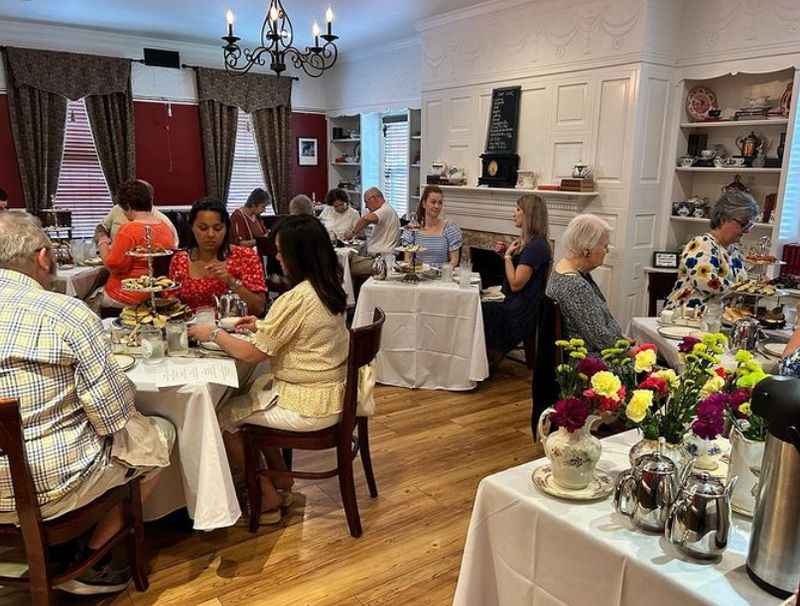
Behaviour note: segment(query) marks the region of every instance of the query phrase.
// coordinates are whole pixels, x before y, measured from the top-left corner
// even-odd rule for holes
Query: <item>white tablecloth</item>
[[[105,271],[105,267],[99,266],[89,267],[79,266],[69,269],[58,269],[51,287],[53,291],[82,299],[86,298],[91,292],[91,290],[101,272]]]
[[[361,288],[353,323],[355,327],[371,324],[375,307],[380,307],[386,314],[386,322],[383,329],[381,348],[375,363],[377,382],[403,387],[456,390],[469,390],[488,376],[488,370],[479,287],[460,288],[456,283],[445,283],[441,281],[425,281],[415,284],[391,280],[379,281],[370,278]]]
[[[344,247],[335,249],[338,261],[343,270],[343,276],[342,285],[347,295],[347,305],[350,306],[355,305],[355,298],[351,270],[349,261],[350,257],[355,251],[350,248]]]
[[[678,348],[679,341],[663,337],[658,331],[659,326],[656,317],[636,317],[631,320],[630,337],[640,343],[647,342],[655,344],[659,353],[671,368],[678,370],[682,369],[683,365]],[[757,352],[753,352],[755,357],[767,372],[775,372],[777,367],[777,360],[773,358],[768,358]],[[722,356],[722,365],[726,368],[733,368],[737,365],[732,354],[727,353]]]
[[[543,494],[532,485],[531,474],[536,467],[548,463],[544,458],[484,478],[479,485],[470,524],[453,606],[552,606],[575,605],[610,606],[777,605],[780,601],[759,589],[748,577],[744,567],[750,531],[750,520],[734,515],[728,548],[718,563],[700,563],[683,556],[660,536],[633,529],[622,517],[614,513],[611,498],[598,502],[582,503],[565,501]],[[615,474],[628,467],[627,455],[629,448],[639,437],[634,430],[604,440],[600,467]]]
[[[172,466],[162,471],[158,487],[144,506],[145,520],[157,519],[186,506],[197,530],[210,530],[233,525],[241,515],[216,413],[216,407],[226,392],[226,386],[210,383],[188,385],[158,389],[152,382],[152,368],[139,362],[127,374],[137,386],[136,405],[144,414],[153,414],[168,418],[177,428],[177,440],[172,456]],[[240,385],[244,384],[253,370],[252,365],[236,362]],[[166,359],[162,364],[191,364],[194,360],[186,358]]]

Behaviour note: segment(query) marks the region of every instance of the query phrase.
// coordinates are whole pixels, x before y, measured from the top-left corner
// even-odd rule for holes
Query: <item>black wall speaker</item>
[[[180,57],[178,52],[158,49],[144,48],[144,63],[147,65],[180,69]]]

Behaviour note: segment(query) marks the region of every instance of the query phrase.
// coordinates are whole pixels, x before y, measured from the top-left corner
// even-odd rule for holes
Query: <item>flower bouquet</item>
[[[545,452],[551,462],[553,479],[560,486],[568,490],[580,490],[586,488],[595,476],[596,467],[601,451],[600,441],[590,434],[590,428],[604,417],[616,415],[625,400],[626,390],[620,378],[609,370],[605,362],[598,358],[589,356],[582,339],[557,340],[555,345],[562,350],[564,362],[556,368],[556,376],[559,386],[560,398],[554,405],[543,412],[538,423],[538,439],[543,441]],[[559,428],[555,432],[549,433],[552,422]]]

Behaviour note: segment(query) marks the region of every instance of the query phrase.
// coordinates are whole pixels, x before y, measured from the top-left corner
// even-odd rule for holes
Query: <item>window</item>
[[[250,115],[239,109],[237,131],[231,180],[228,197],[227,206],[229,213],[243,206],[251,192],[256,188],[266,188],[253,132]],[[274,214],[272,209],[269,205],[266,210],[266,214]]]
[[[404,215],[408,209],[408,180],[409,128],[407,116],[387,116],[383,118],[383,192],[386,200],[399,215]]]
[[[800,224],[800,137],[797,132],[800,116],[800,103],[796,103],[795,112],[795,132],[791,141],[786,140],[784,154],[788,154],[788,159],[784,159],[786,166],[785,186],[779,231],[779,239],[783,242],[796,241],[800,235],[798,228]]]
[[[57,189],[53,202],[54,207],[72,210],[73,238],[88,238],[93,236],[95,228],[110,210],[113,205],[112,197],[99,161],[84,102],[80,100],[68,102],[63,154]]]

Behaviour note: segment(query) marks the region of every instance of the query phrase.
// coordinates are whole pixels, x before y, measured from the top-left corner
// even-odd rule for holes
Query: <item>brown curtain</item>
[[[273,198],[273,207],[277,213],[288,212],[289,178],[289,168],[291,157],[291,139],[290,124],[292,79],[260,74],[234,74],[221,70],[197,68],[197,79],[201,130],[208,195],[218,196],[226,202],[231,177],[238,116],[238,108],[252,116],[256,144],[267,188]]]
[[[15,147],[26,207],[29,212],[34,213],[50,206],[50,199],[56,192],[63,150],[67,100],[63,96],[35,88],[19,82],[17,78],[18,71],[13,68],[7,49],[2,55],[6,74],[10,124]]]
[[[115,193],[120,182],[135,176],[133,109],[130,78],[130,60],[110,57],[7,47],[4,54],[4,63],[8,80],[9,100],[12,128],[27,207],[32,210],[48,206],[50,198],[56,191],[63,149],[67,99],[76,100],[84,97],[101,164],[111,192]]]
[[[227,203],[228,195],[232,173],[238,120],[238,107],[226,105],[213,100],[200,100],[199,105],[199,113],[207,195]]]
[[[290,176],[291,146],[292,138],[290,120],[291,110],[287,105],[256,110],[252,115],[252,121],[256,145],[259,153],[259,157],[267,189],[273,198],[273,208],[276,214],[288,214],[290,187]]]
[[[135,164],[134,111],[130,85],[125,93],[115,92],[103,95],[90,95],[84,99],[99,159],[111,194],[115,196],[121,183],[135,178],[136,174]]]

